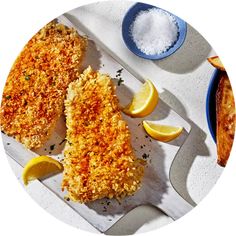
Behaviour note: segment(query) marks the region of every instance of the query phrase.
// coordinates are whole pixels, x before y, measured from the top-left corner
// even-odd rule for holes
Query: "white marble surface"
[[[116,3],[110,2],[101,2],[79,8],[68,13],[72,16],[79,16],[80,21],[85,23],[88,28],[92,31],[95,37],[103,43],[105,47],[113,53],[114,57],[122,63],[122,65],[139,78],[148,78],[152,80],[156,86],[164,88],[159,96],[191,124],[192,128],[189,138],[176,157],[172,170],[170,174],[173,185],[184,198],[192,204],[196,204],[204,198],[214,185],[222,172],[222,168],[216,164],[216,148],[208,130],[205,111],[205,103],[207,88],[213,69],[206,60],[207,57],[215,54],[211,47],[201,35],[189,25],[186,41],[183,46],[173,55],[168,58],[155,62],[146,60],[139,58],[130,52],[123,43],[121,35],[121,25],[122,19],[126,11],[133,3],[125,1],[116,1]],[[143,206],[134,210],[127,215],[109,230],[107,234],[128,234],[139,233],[155,229],[172,221],[171,219],[161,213],[158,209],[148,206]],[[44,209],[59,219],[73,226],[92,232],[99,232],[66,205],[37,181],[28,186],[26,190]],[[9,160],[17,177],[20,179],[22,169],[14,161]]]

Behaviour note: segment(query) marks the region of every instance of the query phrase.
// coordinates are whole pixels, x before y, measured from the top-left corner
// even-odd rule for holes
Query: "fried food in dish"
[[[80,78],[69,85],[65,106],[67,133],[66,138],[67,140],[64,152],[64,159],[63,163],[64,167],[62,189],[68,190],[68,197],[74,201],[78,201],[82,203],[87,202],[106,197],[119,199],[132,194],[139,189],[144,170],[145,162],[135,157],[131,144],[130,132],[126,123],[122,118],[117,98],[115,94],[115,89],[109,76],[92,70],[89,66],[80,77]]]
[[[216,98],[216,106],[217,128],[216,133],[217,145],[217,149],[218,157],[217,161],[219,165],[224,166],[225,166],[228,160],[233,143],[235,130],[235,106],[233,93],[231,85],[228,77],[226,73],[224,72],[223,72],[219,75],[221,76],[217,91]]]
[[[218,69],[222,71],[225,71],[224,65],[222,63],[219,57],[217,56],[213,56],[215,57],[211,57],[207,59],[211,64],[213,66]]]
[[[56,122],[63,112],[64,102],[67,88],[70,82],[78,78],[80,65],[84,56],[87,45],[87,40],[79,35],[76,31],[54,21],[52,21],[40,30],[26,45],[16,60],[9,74],[4,90],[2,100],[0,116],[1,122],[1,128],[7,135],[12,136],[17,140],[22,143],[28,148],[38,148],[42,146],[49,137],[54,129]]]

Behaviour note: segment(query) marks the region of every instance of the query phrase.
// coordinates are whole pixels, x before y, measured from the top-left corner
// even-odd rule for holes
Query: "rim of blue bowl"
[[[208,88],[206,100],[206,112],[208,127],[211,135],[215,143],[216,143],[216,93],[219,81],[219,73],[220,73],[218,69],[215,69],[210,80],[210,82]]]
[[[136,3],[127,11],[123,19],[122,26],[122,36],[125,43],[128,49],[136,55],[143,58],[153,60],[159,60],[167,57],[171,55],[175,52],[181,47],[185,40],[187,32],[187,23],[177,16],[161,8],[151,5],[143,3]],[[170,14],[171,15],[175,17],[179,29],[179,33],[177,41],[166,51],[160,54],[150,55],[148,55],[140,51],[137,47],[132,38],[130,31],[130,27],[138,13],[141,11],[144,11],[150,9],[153,8],[159,9]]]

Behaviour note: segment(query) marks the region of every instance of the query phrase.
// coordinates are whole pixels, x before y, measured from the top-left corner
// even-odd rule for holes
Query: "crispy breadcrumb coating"
[[[67,189],[68,193],[68,197],[74,201],[87,202],[106,197],[119,199],[132,194],[139,189],[144,170],[144,161],[136,158],[132,149],[130,133],[127,124],[122,118],[117,98],[115,94],[115,89],[109,76],[93,71],[89,66],[80,77],[80,79],[70,83],[66,100],[65,105],[67,132],[67,141],[64,152],[64,159],[63,163],[64,167],[62,189]]]
[[[235,105],[233,91],[227,73],[221,71],[219,75],[220,77],[220,81],[217,89],[216,96],[216,129],[217,151],[218,156],[217,163],[222,166],[225,167],[229,158],[233,143],[234,139],[236,118],[235,111]]]
[[[80,65],[85,53],[87,45],[87,40],[79,35],[76,31],[54,21],[52,21],[40,30],[26,45],[16,60],[9,74],[4,90],[2,100],[0,116],[1,122],[1,128],[7,135],[12,136],[22,143],[28,148],[38,148],[42,146],[51,134],[57,120],[63,112],[63,105],[66,94],[66,90],[70,82],[78,78]]]

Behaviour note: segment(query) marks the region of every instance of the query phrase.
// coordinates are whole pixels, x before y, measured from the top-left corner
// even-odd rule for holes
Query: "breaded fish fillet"
[[[110,198],[114,197],[118,199],[134,193],[139,188],[144,171],[144,161],[136,158],[131,147],[130,133],[127,124],[122,118],[121,113],[115,93],[115,89],[109,76],[93,71],[89,66],[80,77],[80,79],[73,82],[69,85],[67,98],[65,102],[66,121],[67,129],[67,141],[64,152],[64,159],[63,163],[64,167],[62,189],[67,189],[68,193],[68,197],[74,201],[87,202],[106,197]]]
[[[61,24],[52,21],[40,30],[26,45],[16,60],[9,74],[4,90],[2,100],[0,116],[1,122],[1,128],[7,135],[12,136],[22,143],[28,148],[37,148],[43,145],[50,135],[58,119],[63,112],[64,102],[67,88],[70,82],[78,78],[80,65],[86,50],[87,40],[79,35],[74,29],[70,29]]]
[[[235,130],[235,105],[233,93],[231,85],[228,77],[226,73],[224,72],[223,72],[219,75],[221,76],[217,91],[216,97],[217,127],[216,137],[217,139],[217,151],[218,157],[217,161],[219,165],[224,166],[225,166],[228,160],[233,143]]]

